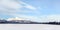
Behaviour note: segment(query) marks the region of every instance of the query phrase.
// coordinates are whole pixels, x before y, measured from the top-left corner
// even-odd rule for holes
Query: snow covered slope
[[[60,25],[52,25],[40,24],[0,24],[0,30],[60,30]]]

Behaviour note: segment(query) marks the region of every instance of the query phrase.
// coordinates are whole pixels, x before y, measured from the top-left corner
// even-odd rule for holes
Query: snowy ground
[[[60,25],[52,25],[40,24],[0,24],[0,30],[60,30]]]

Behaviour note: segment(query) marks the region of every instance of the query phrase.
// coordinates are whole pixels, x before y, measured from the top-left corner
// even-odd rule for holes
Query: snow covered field
[[[0,30],[60,30],[60,25],[52,25],[40,24],[0,24]]]

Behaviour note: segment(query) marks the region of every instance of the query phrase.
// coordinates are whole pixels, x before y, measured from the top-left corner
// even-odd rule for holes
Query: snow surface
[[[41,24],[0,24],[0,30],[60,30],[60,25],[53,25]]]

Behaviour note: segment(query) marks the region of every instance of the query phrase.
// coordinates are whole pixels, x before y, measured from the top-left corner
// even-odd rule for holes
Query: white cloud
[[[18,2],[26,5],[24,7],[34,10],[38,9],[28,4],[21,1]]]
[[[16,10],[23,7],[22,6],[22,5],[17,3],[16,1],[8,0],[2,0],[0,3],[0,5],[4,6],[6,8],[16,9]]]
[[[32,10],[35,10],[36,8],[23,2],[22,1],[18,1],[6,0],[0,0],[1,1],[0,4],[0,11],[2,12],[6,11],[4,12],[11,12],[9,13],[14,12],[14,13],[17,12],[24,12],[20,9],[24,7]],[[22,6],[22,4],[23,4],[23,5]],[[23,6],[24,5],[26,6]]]
[[[33,10],[36,10],[36,8],[28,5],[28,6],[25,7],[28,8],[29,8]]]
[[[36,8],[30,5],[28,5],[28,4],[21,1],[16,0],[18,1],[6,0],[1,0],[0,5],[6,7],[4,8],[9,8],[17,10],[19,10],[19,9],[24,7],[29,9],[33,10],[37,9]],[[24,5],[25,5],[26,6],[24,6]]]
[[[24,11],[20,9],[24,7],[30,9],[33,11],[32,12],[37,13],[32,10],[37,10],[36,9],[36,8],[26,3],[21,1],[9,0],[0,0],[0,14],[4,15],[2,14],[6,15],[10,15],[16,17],[21,17],[31,19],[36,19],[36,17],[26,15],[18,14],[17,13],[17,12],[21,13],[21,12],[25,13],[26,12],[28,13],[31,12],[31,11]]]

